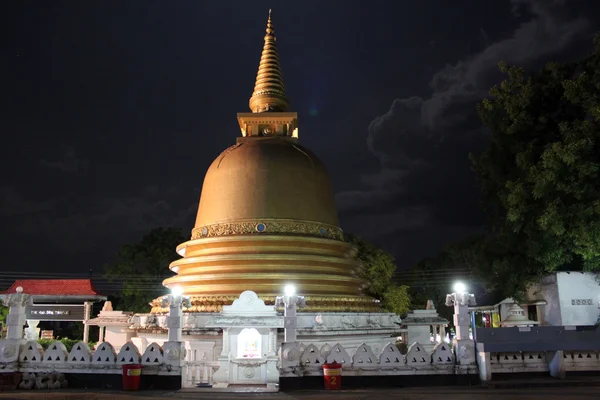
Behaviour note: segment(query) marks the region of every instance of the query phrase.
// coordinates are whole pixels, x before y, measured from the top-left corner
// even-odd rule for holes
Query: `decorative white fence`
[[[476,366],[471,363],[458,365],[450,344],[442,342],[437,344],[430,355],[421,344],[415,342],[409,348],[405,356],[399,350],[394,343],[388,343],[378,354],[374,353],[370,346],[363,344],[354,349],[346,349],[339,344],[332,346],[326,344],[319,349],[313,344],[306,346],[301,343],[283,344],[281,356],[281,376],[301,376],[322,375],[322,364],[336,362],[342,364],[343,375],[420,375],[477,374]]]
[[[104,342],[98,345],[93,353],[85,342],[80,342],[74,345],[69,353],[63,343],[56,341],[51,343],[45,351],[37,341],[29,341],[23,344],[16,340],[6,339],[0,341],[0,372],[10,372],[14,371],[29,372],[89,373],[112,374],[121,374],[123,364],[142,364],[142,374],[167,375],[179,375],[182,370],[173,367],[165,358],[165,353],[162,347],[155,343],[150,344],[142,355],[131,341],[122,346],[118,354],[110,343]],[[175,358],[180,356],[176,353]]]
[[[186,361],[182,373],[182,387],[187,387],[185,388],[200,386],[208,386],[213,384],[212,376],[219,366],[218,362],[198,361]]]
[[[547,359],[545,352],[507,352],[505,353],[490,353],[490,364],[492,373],[500,373],[543,372],[549,371]]]
[[[319,348],[314,345],[305,345],[301,343],[287,343],[282,346],[280,372],[282,377],[322,376],[322,364],[336,362],[342,364],[343,374],[347,376],[360,375],[428,375],[479,374],[482,380],[489,380],[492,374],[503,373],[552,372],[549,364],[557,362],[553,358],[555,352],[535,351],[497,352],[489,353],[489,364],[483,359],[479,360],[486,365],[476,365],[470,356],[464,354],[457,358],[450,344],[446,343],[438,343],[430,354],[418,343],[413,343],[404,356],[393,343],[389,343],[376,355],[366,343],[350,350],[337,344],[333,347],[327,344]],[[600,371],[600,351],[565,351],[560,353],[560,364],[566,373],[573,371]],[[484,369],[490,367],[490,375],[486,377]]]
[[[491,380],[494,374],[499,374],[533,372],[547,372],[552,376],[559,378],[565,378],[569,372],[582,371],[596,372],[600,370],[600,329],[593,326],[574,327],[570,326],[548,326],[544,327],[479,328],[476,330],[478,364],[481,381]]]
[[[430,354],[420,343],[413,343],[404,356],[393,343],[389,343],[376,353],[369,345],[362,344],[355,348],[345,348],[339,344],[332,346],[325,344],[319,348],[313,344],[283,343],[280,355],[280,377],[321,376],[323,363],[341,363],[344,376],[371,375],[449,375],[479,374],[482,380],[489,380],[494,373],[550,372],[554,376],[552,364],[559,363],[564,372],[579,371],[600,371],[600,351],[562,351],[558,352],[542,351],[480,352],[479,366],[472,362],[469,354],[455,355],[449,343],[438,343]],[[81,374],[121,374],[123,364],[141,364],[143,375],[181,375],[183,388],[212,384],[213,374],[218,368],[218,363],[196,356],[195,352],[189,352],[183,361],[180,342],[166,342],[163,346],[153,343],[147,346],[142,355],[133,342],[125,343],[117,353],[111,343],[101,342],[93,352],[85,342],[79,342],[68,352],[63,343],[56,341],[50,344],[45,351],[37,341],[22,342],[17,340],[0,340],[0,372],[12,372],[35,373],[37,378],[56,373],[56,379],[47,378],[56,386],[60,385],[60,374],[76,373]]]
[[[546,372],[550,370],[548,359],[546,352],[508,352],[504,353],[490,353],[490,357],[491,373],[513,373],[536,372]],[[582,371],[600,371],[600,361],[599,352],[591,351],[564,351],[562,356],[563,358],[565,372]]]
[[[565,368],[566,372],[573,371],[600,371],[600,352],[596,351],[584,352],[578,351],[580,352],[565,351],[563,355]]]

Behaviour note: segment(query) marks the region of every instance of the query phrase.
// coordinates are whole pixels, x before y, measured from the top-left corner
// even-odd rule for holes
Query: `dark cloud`
[[[63,148],[62,157],[57,159],[52,159],[42,158],[39,162],[40,166],[53,170],[66,173],[82,173],[86,172],[89,166],[89,161],[77,157],[73,146]]]
[[[56,198],[43,202],[28,198],[15,187],[0,187],[0,214],[6,226],[12,226],[12,241],[19,237],[27,237],[29,241],[41,241],[46,246],[61,254],[65,254],[98,268],[97,261],[90,260],[90,256],[103,260],[111,259],[120,245],[134,241],[153,228],[164,226],[172,226],[191,230],[198,202],[189,203],[191,198],[198,199],[199,190],[184,191],[175,187],[148,186],[137,192],[125,197],[100,197],[87,202],[70,197]]]
[[[388,112],[374,119],[369,126],[367,140],[368,149],[379,161],[381,169],[378,174],[361,176],[360,189],[338,193],[337,197],[345,230],[361,232],[370,239],[385,246],[397,255],[400,266],[406,266],[422,257],[434,254],[442,244],[482,230],[484,219],[479,209],[477,187],[468,158],[469,152],[480,152],[488,141],[476,114],[475,105],[501,77],[497,66],[499,61],[530,67],[536,67],[569,50],[572,45],[590,39],[590,21],[572,12],[565,1],[529,0],[511,0],[512,12],[524,19],[509,36],[495,41],[480,52],[452,65],[447,65],[433,75],[430,82],[431,94],[429,98],[414,97],[394,100]],[[411,259],[402,258],[405,253],[411,253]]]

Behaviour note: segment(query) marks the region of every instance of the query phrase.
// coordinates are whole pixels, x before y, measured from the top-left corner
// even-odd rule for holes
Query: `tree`
[[[155,298],[165,294],[166,290],[162,285],[163,280],[173,275],[168,268],[170,263],[179,258],[175,250],[177,246],[187,240],[180,229],[172,228],[155,228],[135,244],[122,246],[118,252],[115,262],[106,268],[105,276],[112,282],[121,284],[121,294],[116,297],[120,308],[127,311],[140,312],[149,312],[149,302]]]
[[[600,265],[600,37],[595,40],[595,48],[591,55],[578,62],[561,64],[551,63],[539,71],[528,76],[522,68],[500,64],[500,68],[508,78],[490,91],[492,97],[484,100],[477,106],[480,118],[491,134],[491,144],[481,155],[471,157],[482,191],[492,230],[483,249],[483,260],[489,260],[489,281],[496,285],[500,284],[506,295],[520,297],[528,285],[545,274],[561,269],[599,270]]]
[[[351,234],[345,234],[345,240],[357,248],[357,258],[363,265],[360,276],[367,281],[369,286],[366,288],[365,293],[381,301],[382,306],[386,310],[400,315],[406,313],[410,307],[410,298],[408,290],[408,286],[403,285],[399,286],[392,282],[392,278],[397,268],[394,259],[390,254],[379,248]]]

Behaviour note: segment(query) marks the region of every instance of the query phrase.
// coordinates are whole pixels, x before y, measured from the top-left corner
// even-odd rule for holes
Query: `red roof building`
[[[9,294],[16,293],[16,288],[23,287],[23,293],[35,296],[52,297],[86,297],[93,298],[104,297],[95,290],[90,279],[33,279],[29,280],[18,280],[13,283],[10,288],[0,294]]]

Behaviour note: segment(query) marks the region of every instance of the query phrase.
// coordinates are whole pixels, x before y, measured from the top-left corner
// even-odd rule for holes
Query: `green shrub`
[[[38,339],[38,343],[41,345],[44,350],[46,350],[51,343],[55,341],[54,340],[48,339]]]

